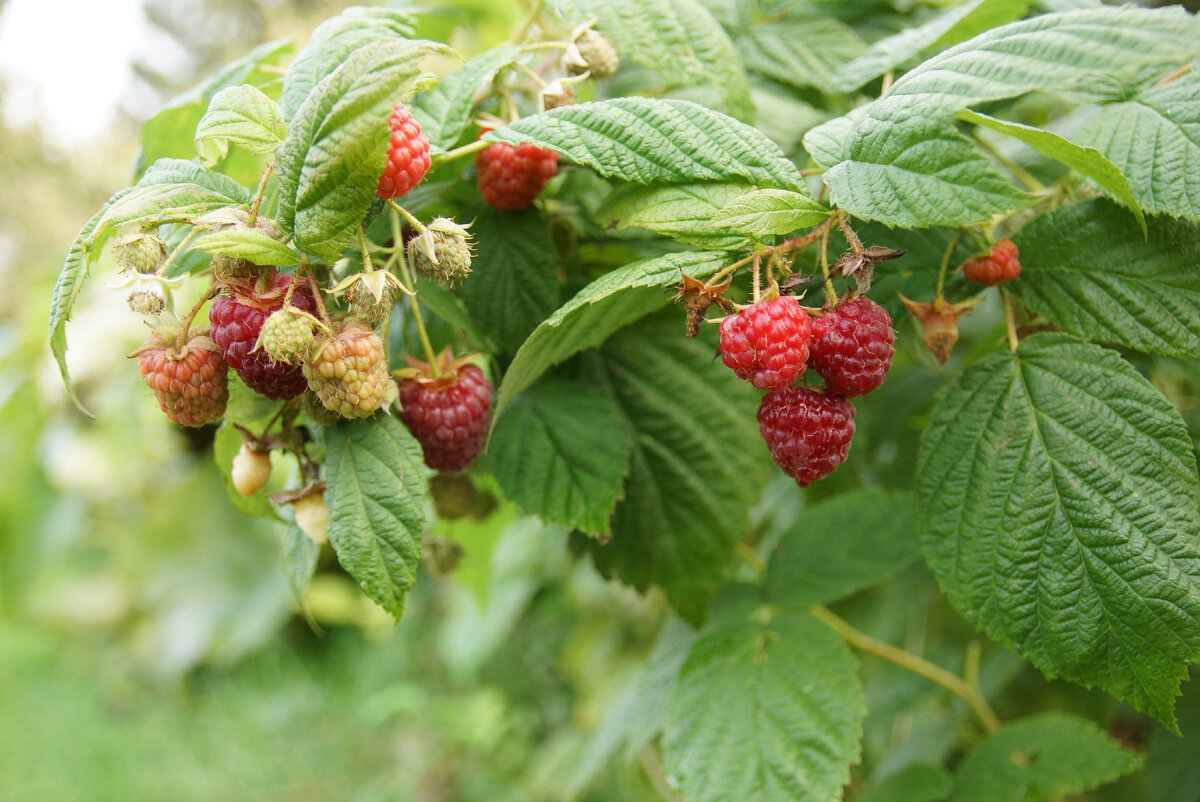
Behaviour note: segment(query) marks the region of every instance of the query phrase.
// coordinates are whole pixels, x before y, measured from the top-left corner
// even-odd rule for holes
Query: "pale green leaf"
[[[483,83],[491,79],[498,70],[517,60],[521,53],[520,48],[515,46],[502,46],[491,50],[466,62],[461,68],[443,78],[435,88],[422,96],[412,110],[424,134],[433,146],[444,149],[451,148],[467,128],[475,101]]]
[[[1119,344],[1142,351],[1185,357],[1200,357],[1200,234],[1194,224],[1162,217],[1149,219],[1146,240],[1127,211],[1100,199],[1062,207],[1034,220],[1013,238],[1020,250],[1021,275],[1008,286],[1018,298],[1062,328],[1091,339]]]
[[[296,525],[279,523],[275,525],[274,530],[284,571],[293,594],[298,603],[302,601],[308,585],[315,573],[320,553],[320,547],[314,542]]]
[[[325,497],[331,513],[329,540],[342,566],[359,583],[366,595],[398,619],[403,612],[406,594],[416,580],[420,560],[427,478],[430,472],[424,464],[421,447],[405,427],[391,415],[381,414],[366,421],[344,422],[325,430],[327,452]]]
[[[856,797],[855,802],[940,802],[949,798],[951,794],[951,778],[944,769],[939,766],[924,764],[914,764],[878,782],[872,782],[860,797]]]
[[[539,383],[516,398],[497,421],[487,452],[487,466],[500,483],[506,497],[547,521],[594,535],[610,534],[609,519],[616,503],[623,496],[623,481],[628,471],[633,432],[611,399],[582,383],[553,380]]]
[[[847,148],[857,128],[870,112],[872,106],[868,104],[856,108],[845,115],[826,121],[810,129],[803,137],[803,145],[816,163],[827,170],[848,158]]]
[[[1052,712],[1028,717],[1012,723],[981,741],[967,756],[955,775],[954,802],[1046,802],[1072,796],[1108,783],[1139,769],[1143,762],[1138,755],[1125,749],[1091,721],[1064,713]]]
[[[613,333],[667,303],[668,296],[664,289],[680,282],[681,272],[701,279],[711,275],[726,263],[727,257],[721,253],[676,253],[639,261],[605,275],[591,283],[539,325],[518,351],[499,388],[496,409],[497,417],[513,398],[530,386],[549,368],[584,350],[600,345]]]
[[[1001,350],[968,370],[941,394],[921,441],[917,479],[919,528],[926,559],[951,602],[967,619],[1006,646],[1024,655],[1047,675],[1102,688],[1174,728],[1173,701],[1190,662],[1200,655],[1200,558],[1195,541],[1200,521],[1195,457],[1183,420],[1158,391],[1115,353],[1061,334],[1042,334],[1023,341],[1016,352]]]
[[[631,227],[642,228],[701,248],[732,248],[746,243],[746,237],[711,222],[712,216],[731,200],[744,194],[750,187],[744,183],[697,183],[693,184],[642,185],[629,184],[619,187],[606,198],[594,214],[596,222],[606,228],[621,230]]]
[[[761,189],[752,191],[728,202],[711,218],[711,225],[732,229],[756,238],[786,234],[800,228],[816,225],[829,217],[831,211],[805,195],[787,190],[771,189]]]
[[[300,256],[289,247],[259,230],[251,229],[230,229],[207,233],[193,241],[193,247],[210,253],[248,261],[259,265],[284,266],[297,264]]]
[[[834,77],[845,66],[864,54],[867,45],[851,28],[835,19],[820,17],[785,17],[752,28],[738,41],[738,49],[748,70],[798,88],[813,87],[830,94],[841,91]]]
[[[206,113],[199,123],[195,135],[195,146],[202,163],[211,168],[227,155],[230,145],[240,146],[254,153],[272,153],[282,142],[287,132],[282,113],[275,101],[253,86],[243,85],[220,90],[213,98]]]
[[[778,615],[765,625],[750,622],[726,624],[699,638],[691,648],[671,700],[663,734],[663,763],[690,802],[832,802],[850,778],[849,766],[859,761],[862,724],[866,709],[856,661],[846,644],[822,623],[804,613]]]
[[[602,175],[642,184],[674,182],[748,180],[757,186],[771,186],[803,190],[803,181],[795,167],[766,135],[730,117],[688,101],[631,97],[579,104],[528,117],[489,133],[485,139],[512,143],[531,142],[557,151],[572,161],[592,168]]]

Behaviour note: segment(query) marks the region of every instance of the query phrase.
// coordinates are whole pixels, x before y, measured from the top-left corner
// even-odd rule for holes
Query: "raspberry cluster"
[[[760,432],[776,464],[802,487],[828,475],[846,459],[854,429],[855,409],[847,398],[867,394],[882,384],[892,360],[894,337],[890,316],[882,307],[864,296],[845,300],[812,320],[794,297],[781,296],[747,307],[723,320],[720,327],[720,347],[723,363],[757,388],[767,390],[758,413]],[[793,384],[809,366],[825,380],[823,391]]]
[[[451,364],[435,378],[426,366],[418,363],[417,371],[400,383],[401,418],[422,446],[427,465],[436,470],[448,472],[460,471],[468,466],[480,452],[486,435],[492,400],[492,386],[478,366],[469,363],[458,365]]]
[[[138,358],[138,370],[147,386],[151,389],[162,410],[171,422],[190,427],[198,427],[217,421],[224,413],[228,397],[226,365],[212,340],[200,331],[194,331],[182,347],[177,349],[168,339],[158,332],[152,333],[140,348],[130,356]]]
[[[516,211],[530,206],[546,184],[557,172],[558,153],[552,150],[540,148],[528,142],[514,146],[506,143],[495,143],[482,150],[475,158],[478,171],[477,185],[486,204],[495,208],[506,211]]]
[[[1003,239],[993,245],[988,255],[969,259],[963,266],[965,277],[970,281],[990,286],[1002,284],[1017,278],[1021,270],[1018,247],[1011,240]]]
[[[384,171],[379,180],[377,196],[383,200],[405,195],[422,180],[431,165],[429,140],[423,135],[420,125],[402,103],[396,103],[389,119],[390,137],[388,153]]]

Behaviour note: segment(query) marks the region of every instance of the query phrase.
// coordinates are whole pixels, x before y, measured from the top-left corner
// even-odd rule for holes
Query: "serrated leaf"
[[[981,741],[967,756],[955,775],[955,802],[1045,802],[1075,795],[1113,781],[1140,768],[1143,762],[1138,755],[1125,749],[1091,721],[1067,714],[1052,712],[1028,717],[1012,723]]]
[[[609,518],[617,501],[623,496],[623,481],[628,471],[633,432],[611,399],[582,383],[553,380],[541,382],[518,396],[497,422],[487,450],[487,465],[500,484],[506,497],[547,521],[594,535],[610,534]]]
[[[728,116],[688,101],[631,97],[578,104],[527,117],[486,134],[485,139],[516,144],[527,141],[557,151],[570,160],[593,169],[604,176],[642,184],[748,180],[757,186],[780,187],[804,191],[803,181],[794,165],[766,135]]]
[[[840,91],[833,77],[843,67],[864,53],[867,45],[851,28],[835,19],[820,17],[785,17],[750,29],[738,42],[738,50],[748,70],[798,88],[814,87],[830,95]]]
[[[807,510],[794,527],[785,534],[771,557],[765,582],[766,592],[771,604],[802,609],[814,603],[833,601],[889,578],[920,558],[920,551],[913,514],[913,499],[910,493],[872,487],[854,490],[836,495]]]
[[[669,254],[639,261],[605,275],[591,283],[539,325],[518,351],[499,388],[495,413],[497,417],[517,395],[529,387],[549,368],[584,350],[598,346],[616,331],[666,304],[668,297],[663,289],[679,282],[681,271],[699,279],[710,276],[726,263],[727,257],[720,253],[689,253]]]
[[[204,165],[211,168],[227,155],[230,145],[236,145],[255,153],[272,153],[282,142],[287,131],[281,111],[275,101],[253,86],[243,85],[224,89],[214,96],[196,129],[195,140],[196,152]]]
[[[744,183],[698,183],[688,184],[648,185],[627,184],[616,189],[602,203],[593,216],[602,227],[623,230],[629,227],[643,228],[685,243],[704,248],[732,248],[747,243],[746,237],[711,223],[712,216],[731,200],[742,195],[750,187]]]
[[[430,472],[424,465],[421,447],[404,426],[391,416],[381,414],[369,420],[340,424],[326,429],[326,500],[331,512],[329,540],[341,564],[359,584],[366,595],[398,619],[403,612],[406,594],[415,581],[420,560],[427,478]]]
[[[294,524],[278,523],[274,528],[276,539],[280,552],[284,572],[296,601],[301,604],[308,585],[315,573],[320,553],[320,547],[315,543]]]
[[[281,105],[287,120],[292,120],[308,96],[320,82],[351,57],[356,50],[384,39],[402,39],[412,36],[414,20],[409,14],[394,9],[380,8],[350,7],[338,16],[326,20],[314,30],[309,42],[299,53],[284,75]]]
[[[789,613],[777,616],[765,625],[750,622],[727,624],[699,638],[692,646],[673,694],[664,727],[663,764],[690,802],[828,802],[838,798],[850,775],[849,766],[859,761],[862,724],[866,711],[856,660],[844,642],[817,620],[805,614]]]
[[[924,764],[914,764],[894,774],[890,775],[878,783],[872,782],[861,796],[856,798],[855,802],[940,802],[950,797],[952,787],[951,778],[944,769],[939,766]]]
[[[993,216],[1032,204],[1033,198],[1021,192],[991,166],[987,159],[946,120],[912,116],[898,122],[864,118],[857,128],[843,160],[824,173],[824,181],[830,187],[832,203],[858,218],[906,228],[940,225],[956,226],[989,221]]]
[[[443,78],[434,89],[424,95],[413,109],[413,115],[421,126],[422,132],[433,146],[444,149],[452,147],[466,129],[471,119],[471,113],[482,84],[490,79],[498,70],[515,61],[521,54],[520,48],[515,46],[501,46],[467,61],[462,67]]]
[[[517,212],[505,212],[484,206],[478,213],[471,229],[476,245],[471,272],[457,291],[467,309],[482,330],[505,353],[515,353],[531,332],[558,307],[559,293],[556,271],[557,251],[545,219],[537,208],[533,207]]]
[[[1042,154],[1071,168],[1082,175],[1095,181],[1098,185],[1124,205],[1136,218],[1145,237],[1146,224],[1142,211],[1132,193],[1129,183],[1119,169],[1096,149],[1076,144],[1052,132],[1030,126],[1001,120],[969,110],[961,111],[958,116],[967,122],[994,130],[1019,140]]]
[[[1023,16],[1029,0],[972,0],[961,5],[947,9],[921,25],[907,29],[874,42],[865,52],[837,69],[831,80],[833,88],[840,92],[849,92],[901,65],[927,48],[947,43],[952,44]]]
[[[234,86],[248,85],[260,88],[270,97],[278,97],[281,81],[274,69],[293,53],[293,44],[289,39],[260,45],[243,58],[234,62],[210,79],[177,97],[142,124],[140,131],[140,147],[134,172],[139,179],[148,166],[161,159],[190,159],[194,152],[195,132],[213,97],[223,89]]]
[[[746,74],[732,41],[706,8],[692,0],[561,0],[556,4],[577,23],[595,17],[598,29],[612,40],[621,57],[637,63],[660,74],[673,86],[685,86],[711,84],[717,89],[725,109],[734,117],[752,119],[753,111]]]
[[[758,499],[761,478],[768,463],[753,418],[759,395],[715,360],[715,332],[711,326],[702,339],[690,340],[683,336],[677,316],[647,319],[618,333],[603,346],[603,378],[634,434],[631,468],[625,483],[625,498],[613,509],[611,540],[602,543],[590,539],[586,544],[599,571],[643,591],[658,584],[681,616],[694,623],[700,620],[726,572],[747,523],[748,509]]]
[[[380,176],[383,172],[390,132],[386,122],[395,103],[406,100],[422,88],[425,77],[418,64],[428,55],[448,50],[442,45],[428,41],[387,38],[360,47],[314,88],[295,115],[276,160],[281,188],[279,222],[284,231],[292,234],[298,249],[331,263],[337,260],[375,199]]]
[[[941,394],[921,441],[917,478],[919,529],[926,559],[951,602],[972,623],[1027,658],[1048,675],[1100,687],[1174,728],[1173,699],[1190,662],[1200,655],[1200,563],[1195,534],[1200,526],[1195,457],[1183,420],[1160,393],[1117,354],[1062,334],[1043,334],[1024,340],[1016,352],[999,351],[970,369]]]
[[[1138,350],[1184,357],[1200,357],[1200,285],[1197,281],[1197,267],[1200,263],[1200,234],[1194,224],[1162,218],[1149,218],[1146,240],[1129,214],[1107,201],[1095,200],[1062,207],[1035,219],[1014,237],[1021,254],[1022,271],[1019,279],[1008,286],[1018,298],[1065,330],[1092,339],[1124,345]]]
[[[847,149],[857,127],[867,116],[871,110],[870,104],[855,108],[845,115],[824,122],[810,129],[803,137],[803,146],[812,157],[815,163],[827,169],[833,167],[848,157]]]
[[[786,190],[764,189],[752,191],[725,204],[710,220],[712,225],[732,229],[757,238],[786,234],[797,229],[815,225],[828,218],[831,212],[822,205],[802,194]]]
[[[212,231],[194,240],[193,247],[209,253],[245,260],[264,266],[282,266],[298,264],[300,255],[283,243],[258,230],[234,230]]]
[[[1124,102],[1107,105],[1085,123],[1078,135],[1079,141],[1096,147],[1117,166],[1126,177],[1139,204],[1150,214],[1162,213],[1193,220],[1200,219],[1200,173],[1194,167],[1200,160],[1200,76],[1190,73],[1162,86],[1146,88]]]

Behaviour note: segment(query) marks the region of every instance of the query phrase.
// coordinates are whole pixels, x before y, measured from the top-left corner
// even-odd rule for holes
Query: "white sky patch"
[[[99,137],[109,126],[132,79],[131,62],[139,41],[144,41],[148,25],[142,13],[141,0],[7,0],[0,15],[0,71],[7,85],[7,96],[1,112],[11,124],[21,125],[39,121],[51,143],[69,147]]]

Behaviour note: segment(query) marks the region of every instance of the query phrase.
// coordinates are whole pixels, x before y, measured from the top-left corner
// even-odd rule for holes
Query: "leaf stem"
[[[656,750],[652,743],[646,743],[638,752],[639,761],[649,780],[662,799],[666,802],[684,802],[683,798],[672,789],[667,778]]]
[[[312,273],[309,265],[307,259],[302,256],[299,272],[309,281],[313,289],[313,294],[321,321],[328,327],[330,331],[333,331],[333,325],[324,303],[321,290]]]
[[[511,44],[520,44],[528,34],[530,30],[539,17],[544,6],[544,0],[535,0],[527,16],[518,30],[510,40]]]
[[[373,269],[373,263],[370,254],[364,230],[360,224],[357,229],[357,237],[361,255],[363,271],[369,271]]]
[[[473,154],[493,144],[493,142],[480,139],[470,143],[451,150],[436,154],[431,157],[432,164],[431,169],[441,164],[449,162],[465,156]]]
[[[952,234],[945,250],[939,266],[939,272],[937,281],[935,298],[944,298],[944,285],[949,261],[953,253],[960,234],[959,230],[955,229]]]
[[[393,212],[391,219],[394,243],[399,250],[394,252],[393,256],[399,254],[396,264],[410,304],[421,344],[430,368],[430,373],[433,378],[438,378],[441,374],[434,349],[426,328],[417,295],[417,291],[414,280],[403,251],[403,236],[399,219],[402,214],[412,222],[414,218],[398,204],[391,202]]]
[[[826,226],[821,235],[819,257],[819,266],[822,273],[827,306],[834,306],[837,302],[837,294],[832,284],[827,255],[830,226]]]
[[[1018,350],[1019,342],[1017,334],[1011,298],[1009,294],[1004,288],[1000,288],[1001,295],[1007,331],[1007,337],[1010,349],[1014,352]]]
[[[1156,83],[1155,87],[1161,87],[1174,81],[1192,71],[1193,66],[1190,61],[1177,69]]]
[[[851,646],[893,663],[938,685],[966,702],[988,732],[997,732],[1001,727],[1001,722],[988,704],[978,687],[974,687],[962,678],[925,659],[872,637],[855,628],[823,605],[818,604],[811,607],[810,612],[829,627]]]
[[[261,178],[252,203],[247,221],[247,225],[253,226],[256,222],[259,211],[265,192],[268,181],[276,166],[274,162],[270,162],[266,167]]]

